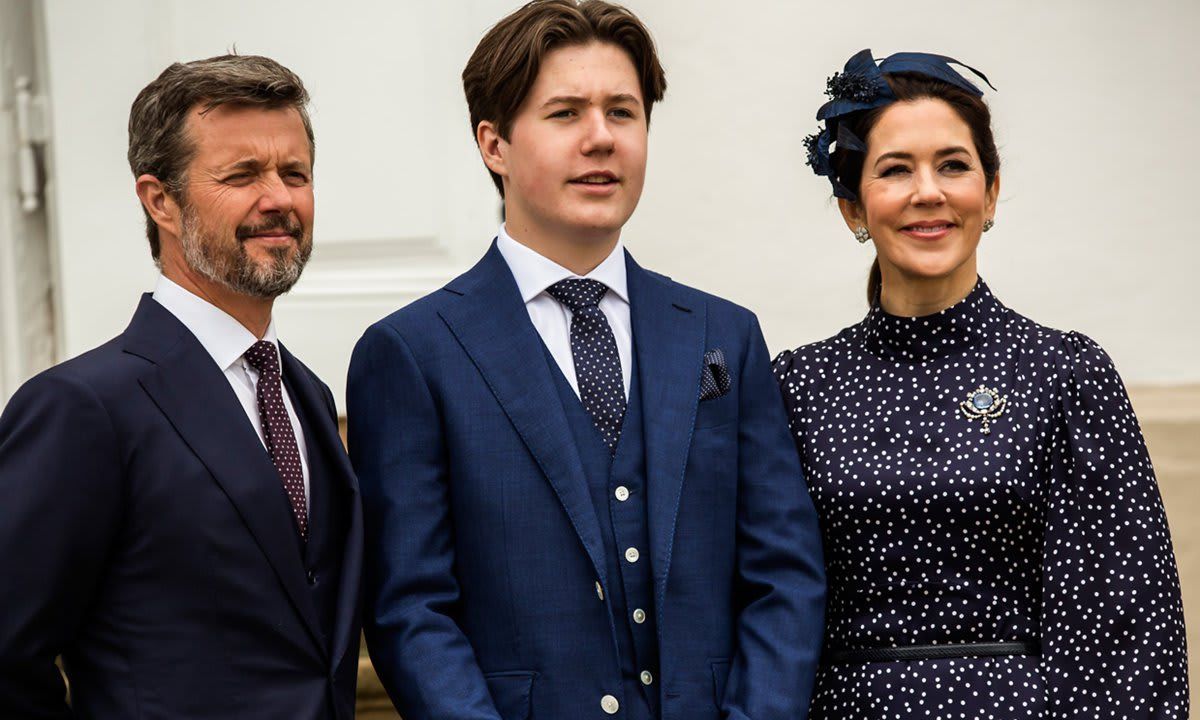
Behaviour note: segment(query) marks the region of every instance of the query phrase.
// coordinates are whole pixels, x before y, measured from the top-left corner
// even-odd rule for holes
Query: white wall
[[[641,206],[624,235],[629,248],[647,265],[757,310],[773,350],[819,339],[859,319],[865,310],[863,286],[872,251],[855,243],[829,201],[829,185],[804,167],[802,137],[813,131],[825,81],[854,51],[870,46],[879,57],[899,50],[927,50],[956,56],[986,72],[1000,92],[989,94],[1004,162],[997,228],[986,236],[980,268],[995,292],[1012,307],[1046,324],[1083,330],[1109,349],[1129,383],[1200,383],[1200,330],[1189,289],[1200,258],[1191,181],[1200,166],[1200,79],[1190,41],[1200,33],[1200,5],[1192,1],[1009,3],[864,2],[833,12],[827,4],[776,1],[734,8],[733,3],[629,0],[658,39],[670,89],[652,118],[650,174]],[[136,93],[169,63],[237,50],[271,55],[301,74],[310,90],[317,143],[317,252],[299,287],[279,304],[280,336],[340,393],[350,348],[366,324],[465,268],[482,252],[496,225],[497,200],[471,140],[458,74],[482,32],[517,3],[498,0],[330,3],[307,1],[45,0],[55,150],[63,342],[68,356],[117,334],[154,278],[125,156],[127,111]]]

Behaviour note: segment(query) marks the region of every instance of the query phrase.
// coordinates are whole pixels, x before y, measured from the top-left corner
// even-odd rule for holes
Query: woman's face
[[[949,105],[940,99],[927,98],[894,103],[884,111],[866,139],[868,148],[862,174],[858,203],[838,201],[851,232],[865,225],[873,238],[885,284],[890,280],[913,281],[961,278],[964,285],[974,285],[975,255],[985,219],[993,217],[1000,180],[997,176],[989,188],[969,127]]]

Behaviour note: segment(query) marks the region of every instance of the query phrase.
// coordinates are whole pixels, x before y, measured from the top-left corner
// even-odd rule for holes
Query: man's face
[[[296,109],[265,109],[249,106],[221,105],[202,115],[197,107],[191,112],[187,126],[196,152],[187,170],[185,191],[181,200],[181,243],[186,263],[195,272],[238,293],[261,298],[273,298],[292,288],[311,253],[314,206],[311,150],[302,120]]]
[[[640,83],[634,66],[626,51],[609,43],[594,42],[555,49],[544,57],[538,77],[512,122],[509,141],[500,140],[507,216],[511,229],[572,240],[612,240],[634,211],[643,188],[647,154],[647,126]]]

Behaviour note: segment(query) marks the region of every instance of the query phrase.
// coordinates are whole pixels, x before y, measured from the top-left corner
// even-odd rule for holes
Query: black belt
[[[1028,655],[1040,656],[1040,642],[1032,641],[1017,641],[945,644],[933,645],[916,645],[895,647],[826,650],[824,661],[831,664],[862,663],[950,658]]]

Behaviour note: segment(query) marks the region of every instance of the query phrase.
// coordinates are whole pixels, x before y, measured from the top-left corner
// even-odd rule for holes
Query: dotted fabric
[[[608,288],[601,282],[589,279],[565,279],[550,286],[546,291],[559,302],[571,310],[570,341],[581,401],[608,446],[611,454],[615,452],[627,403],[624,392],[623,377],[615,336],[599,305]]]
[[[299,532],[306,541],[309,528],[301,459],[293,428],[283,400],[280,365],[277,348],[272,342],[258,340],[244,355],[246,361],[258,371],[257,393],[259,414],[268,452],[279,474],[293,510]]]
[[[719,348],[704,352],[703,369],[701,376],[701,388],[700,401],[719,398],[729,391],[731,383],[726,362],[723,351]]]
[[[1042,655],[823,665],[818,673],[810,719],[916,720],[1187,718],[1186,650],[1179,584],[1166,519],[1148,454],[1120,378],[1105,352],[1086,336],[1044,328],[1001,305],[981,280],[966,300],[923,319],[891,316],[876,304],[864,320],[828,340],[780,354],[774,364],[823,534],[828,580],[826,648],[864,648],[947,643],[1041,640]],[[961,407],[981,385],[1008,399],[1003,413],[990,419],[990,434]]]

